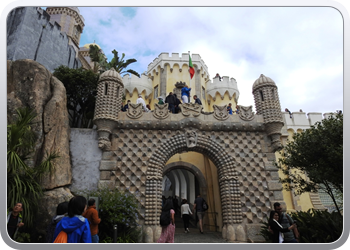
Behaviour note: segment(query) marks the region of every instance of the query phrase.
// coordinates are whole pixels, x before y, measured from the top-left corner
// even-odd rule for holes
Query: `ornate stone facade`
[[[126,189],[135,194],[140,204],[140,222],[143,226],[144,242],[155,242],[159,233],[159,218],[161,210],[162,182],[165,169],[168,161],[172,156],[186,152],[196,152],[207,156],[217,168],[217,173],[221,204],[222,222],[223,226],[221,230],[224,237],[230,240],[245,240],[256,231],[262,221],[267,215],[273,201],[283,201],[282,187],[278,180],[277,169],[273,167],[275,144],[270,135],[278,134],[279,116],[281,117],[281,111],[275,113],[275,120],[268,120],[264,115],[251,113],[251,107],[243,108],[245,112],[240,115],[227,115],[226,106],[216,106],[213,113],[202,112],[201,106],[197,104],[182,104],[180,114],[159,114],[164,105],[156,105],[156,110],[152,112],[139,112],[137,105],[128,112],[119,112],[121,97],[115,90],[121,91],[122,87],[118,73],[106,71],[108,85],[102,76],[99,82],[95,120],[101,143],[108,139],[110,146],[99,147],[103,150],[102,160],[100,166],[100,185],[106,185],[113,188]],[[107,96],[105,90],[107,86],[116,93]],[[279,107],[279,101],[272,104],[276,111]],[[271,133],[271,125],[274,129]]]

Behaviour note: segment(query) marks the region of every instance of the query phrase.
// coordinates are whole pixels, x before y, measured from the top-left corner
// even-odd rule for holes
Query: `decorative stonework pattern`
[[[265,145],[265,139],[263,133],[255,132],[216,132],[212,134],[211,138],[221,145],[226,145],[228,153],[234,158],[235,164],[235,169],[239,174],[240,191],[238,195],[240,198],[240,203],[242,207],[242,212],[243,218],[246,223],[260,223],[266,218],[271,207],[271,200],[274,196],[274,192],[269,189],[267,184],[271,181],[271,173],[265,169],[265,165],[272,165],[272,161],[268,159],[266,154],[263,149]],[[223,198],[221,202],[225,202]]]
[[[254,117],[254,112],[252,110],[252,106],[244,107],[246,106],[239,106],[239,116],[242,120],[249,121],[253,119]]]
[[[164,103],[166,104],[155,104],[154,107],[153,116],[158,119],[164,119],[168,117],[170,113],[168,107],[168,103]]]
[[[192,116],[196,117],[200,115],[203,108],[202,105],[191,103],[182,103],[184,104],[180,104],[179,106],[181,110],[181,112],[184,116],[188,116],[192,115]]]
[[[137,119],[141,117],[142,116],[144,112],[143,111],[143,107],[141,103],[135,104],[130,103],[128,107],[127,112],[126,112],[128,117],[133,119]]]
[[[227,105],[223,106],[221,106],[213,105],[214,110],[214,114],[213,114],[216,119],[221,121],[226,120],[229,116],[229,114],[227,110]]]

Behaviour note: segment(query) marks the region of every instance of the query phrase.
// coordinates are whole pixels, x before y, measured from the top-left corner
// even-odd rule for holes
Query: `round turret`
[[[259,78],[254,82],[253,87],[253,92],[256,108],[257,114],[263,115],[265,125],[267,132],[271,139],[272,144],[271,144],[273,151],[278,150],[282,146],[280,141],[281,131],[284,123],[283,122],[282,114],[280,106],[279,98],[276,84],[272,79],[261,74]]]
[[[102,149],[109,149],[110,145],[109,135],[111,134],[113,129],[116,124],[118,119],[118,115],[121,110],[123,91],[124,93],[124,86],[120,74],[113,68],[105,72],[101,75],[98,83],[97,92],[96,104],[94,117],[93,121],[96,125],[99,136],[99,147]]]

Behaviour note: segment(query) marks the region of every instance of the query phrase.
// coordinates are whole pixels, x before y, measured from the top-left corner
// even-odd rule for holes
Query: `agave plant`
[[[47,154],[45,159],[37,166],[31,167],[27,165],[26,160],[28,160],[33,152],[35,145],[35,134],[31,129],[31,125],[33,120],[36,116],[34,112],[28,108],[21,108],[17,110],[18,117],[15,122],[7,126],[7,204],[8,208],[12,208],[15,204],[19,202],[23,204],[23,213],[22,211],[23,220],[26,226],[31,226],[33,221],[34,216],[37,209],[38,201],[42,196],[43,190],[40,184],[40,180],[45,172],[52,171],[54,166],[52,161],[59,156],[55,153]]]

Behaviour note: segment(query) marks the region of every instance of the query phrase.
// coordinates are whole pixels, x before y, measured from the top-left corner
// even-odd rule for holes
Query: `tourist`
[[[288,110],[290,109],[285,108],[285,112],[288,112],[290,116],[291,119],[292,117],[292,113]]]
[[[98,229],[98,225],[101,221],[101,220],[98,215],[98,211],[96,209],[96,204],[95,199],[90,198],[88,202],[88,207],[86,211],[83,214],[84,217],[87,218],[90,224],[90,228],[92,243],[99,243]]]
[[[230,115],[232,115],[233,114],[232,105],[230,102],[227,107],[227,110]]]
[[[188,88],[188,87],[186,84],[185,87],[184,86],[181,90],[181,96],[183,103],[188,103],[189,101],[190,94],[191,88]]]
[[[197,197],[194,202],[194,212],[195,210],[199,221],[199,225],[200,233],[203,234],[203,220],[205,212],[202,206],[203,206],[203,203],[204,199],[200,196],[202,195],[198,194]]]
[[[176,94],[174,94],[175,100],[176,98],[175,108],[175,112],[176,114],[179,113],[180,109],[179,104],[180,106],[181,102],[180,99],[178,99]]]
[[[23,210],[23,204],[18,202],[12,209],[13,210],[9,212],[7,218],[7,228],[8,234],[11,239],[15,240],[18,230],[20,227],[24,226],[24,222],[23,224],[22,219],[21,213]]]
[[[123,112],[126,112],[128,110],[129,106],[129,104],[132,102],[129,100],[128,99],[127,103],[123,108]]]
[[[56,215],[52,217],[51,221],[47,228],[46,235],[46,242],[48,243],[52,243],[55,230],[58,223],[63,217],[67,215],[68,209],[68,202],[62,202],[61,204],[60,202],[56,208]]]
[[[83,213],[86,209],[86,198],[82,196],[77,196],[72,198],[71,198],[68,204],[68,215],[60,220],[57,225],[55,231],[54,236],[54,240],[63,230],[67,235],[67,243],[92,243],[91,237],[90,226],[88,220],[82,216]]]
[[[278,222],[279,218],[279,213],[276,211],[271,211],[270,213],[269,222],[269,226],[273,233],[272,240],[273,243],[280,243],[284,242],[284,240],[282,236],[282,233],[286,233],[295,228],[295,224],[292,225],[288,227],[284,227]]]
[[[279,213],[279,218],[278,222],[282,225],[283,228],[288,228],[292,225],[294,224],[294,223],[291,217],[287,214],[283,212],[282,213],[282,208],[280,203],[276,202],[275,204],[274,202],[274,210]],[[291,231],[283,233],[284,237],[284,239],[283,243],[298,243],[299,235],[299,233],[296,227],[297,226],[293,227],[293,231]]]
[[[148,110],[148,112],[151,112],[151,108],[149,104],[146,105],[146,106]]]
[[[189,231],[189,227],[190,213],[192,216],[192,212],[190,208],[188,202],[187,204],[187,199],[183,199],[181,207],[181,217],[183,220],[185,232],[186,233],[190,232]]]
[[[194,95],[195,104],[198,103],[196,104],[202,105],[202,104],[201,100],[196,96],[198,95]]]
[[[174,219],[175,212],[173,208],[173,202],[171,198],[168,198],[165,203],[162,209],[162,213],[170,213],[170,224],[166,225],[167,226],[162,226],[162,231],[160,237],[157,241],[157,243],[174,243],[175,229],[175,217]]]
[[[141,103],[143,108],[145,112],[148,112],[149,110],[146,106],[146,104],[141,95],[139,95],[136,103],[138,104]]]
[[[236,109],[235,113],[238,114],[239,112],[239,107],[240,106],[236,105]]]
[[[168,109],[172,112],[170,113],[175,113],[175,110],[176,98],[171,91],[167,97],[166,96],[165,103],[168,103]]]
[[[158,101],[159,99],[158,104],[159,104],[163,105],[164,103],[163,98],[162,97],[158,97]]]

